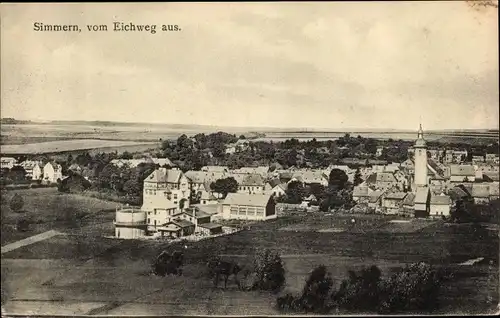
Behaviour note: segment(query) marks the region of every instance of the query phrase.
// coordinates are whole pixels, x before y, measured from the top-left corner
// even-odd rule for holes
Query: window
[[[179,202],[175,201],[172,203],[176,204]]]
[[[176,194],[174,194],[174,199],[177,199],[178,195]]]
[[[157,220],[154,220],[154,225],[156,228],[157,222]]]
[[[157,214],[157,210],[155,208],[154,213],[155,216]]]
[[[258,208],[257,209],[256,215],[259,216],[263,216],[264,214],[264,208],[260,207]]]
[[[238,207],[236,206],[231,206],[230,209],[230,214],[233,215],[237,215],[238,211]]]
[[[254,207],[248,207],[247,212],[248,215],[255,216],[256,210],[256,208]]]
[[[148,224],[152,223],[150,222],[150,218],[148,218],[147,221]]]
[[[247,207],[243,206],[244,207],[239,207],[239,213],[237,214],[242,215],[246,215],[247,213]]]

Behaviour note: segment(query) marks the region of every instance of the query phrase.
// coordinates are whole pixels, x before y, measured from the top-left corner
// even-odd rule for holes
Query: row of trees
[[[315,313],[326,314],[340,310],[388,314],[398,312],[406,312],[414,310],[431,310],[438,307],[438,296],[441,283],[446,277],[442,272],[425,263],[416,263],[407,266],[384,279],[382,278],[381,271],[375,266],[364,268],[360,272],[348,271],[348,277],[342,281],[339,289],[335,290],[333,281],[325,266],[320,266],[314,269],[306,282],[301,295],[287,294],[277,298],[277,306],[282,312],[305,313]]]
[[[228,144],[234,143],[238,140],[237,136],[221,132],[211,134],[197,134],[192,139],[183,134],[175,141],[164,140],[161,147],[161,155],[169,158],[178,164],[182,170],[197,170],[206,165],[224,165],[235,168],[257,164],[266,165],[277,163],[285,167],[324,167],[336,160],[349,157],[366,158],[374,158],[377,151],[377,146],[383,142],[370,138],[364,138],[360,136],[353,138],[348,134],[336,140],[319,141],[315,139],[303,142],[293,138],[278,143],[262,141],[250,141],[248,149],[227,155],[225,151]],[[408,141],[397,140],[386,143],[387,149],[382,154],[382,159],[390,161],[404,161],[407,157],[407,148],[413,144]],[[243,139],[244,135],[238,138]]]

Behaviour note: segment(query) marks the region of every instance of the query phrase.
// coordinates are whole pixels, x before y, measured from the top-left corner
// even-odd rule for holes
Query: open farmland
[[[29,307],[51,314],[142,314],[147,315],[164,314],[268,314],[278,314],[274,307],[275,296],[268,293],[238,291],[235,285],[230,285],[227,290],[215,289],[205,274],[205,260],[212,252],[237,261],[242,265],[249,264],[256,248],[268,248],[279,251],[284,261],[287,281],[285,291],[299,292],[309,272],[316,266],[323,264],[327,266],[337,286],[349,270],[375,264],[386,274],[408,263],[423,261],[453,269],[456,273],[456,280],[444,283],[441,297],[442,311],[459,313],[466,312],[484,312],[498,302],[498,239],[497,234],[473,225],[444,226],[441,222],[431,222],[425,227],[416,227],[408,231],[390,230],[393,225],[397,230],[402,225],[380,216],[354,216],[361,221],[356,229],[347,224],[353,215],[337,216],[337,221],[325,219],[324,223],[337,222],[336,227],[343,227],[344,233],[280,230],[300,221],[311,226],[321,227],[321,215],[286,216],[280,219],[252,224],[250,229],[210,240],[169,244],[164,242],[108,239],[87,234],[55,237],[3,254],[2,269],[7,301],[4,307],[7,312],[26,314]],[[163,249],[172,250],[187,246],[184,276],[161,278],[147,275],[152,258]],[[485,257],[485,263],[463,267],[455,264],[478,257]],[[474,290],[473,297],[459,297],[459,290]],[[370,226],[368,220],[374,221],[378,226]]]
[[[141,142],[109,140],[83,139],[76,139],[72,140],[63,140],[17,145],[1,145],[1,153],[6,155],[27,154],[35,154],[54,153],[75,151],[92,149],[121,148],[142,146],[153,147],[157,146],[157,142],[148,142],[150,143]]]
[[[188,125],[153,124],[115,123],[70,122],[62,122],[58,123],[49,123],[39,124],[35,123],[14,125],[6,124],[1,125],[2,145],[15,144],[22,144],[47,141],[77,139],[93,139],[119,141],[152,142],[156,142],[160,139],[177,139],[181,134],[193,135],[200,133],[210,133],[220,131],[225,131],[229,133],[242,134],[249,134],[248,128],[227,127]]]
[[[6,192],[6,197],[1,206],[2,218],[1,230],[2,232],[1,239],[2,245],[53,229],[78,233],[82,227],[98,224],[105,224],[108,228],[108,232],[100,233],[107,235],[113,233],[112,226],[110,228],[110,223],[114,218],[114,213],[118,203],[110,202],[93,198],[76,195],[59,193],[56,188],[37,188],[39,189],[18,190]],[[16,193],[20,194],[25,202],[22,210],[19,214],[11,211],[8,203],[10,199]],[[16,221],[22,218],[30,220],[30,230],[26,232],[20,232],[15,229]]]

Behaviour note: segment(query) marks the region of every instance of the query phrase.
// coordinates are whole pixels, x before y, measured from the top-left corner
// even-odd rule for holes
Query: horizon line
[[[418,131],[418,125],[415,129],[401,128],[381,128],[365,127],[367,128],[355,127],[336,128],[330,127],[296,127],[290,126],[286,127],[272,126],[229,126],[209,124],[190,123],[152,122],[117,121],[111,120],[103,120],[73,119],[75,120],[67,119],[22,119],[14,117],[1,117],[1,120],[8,119],[13,119],[17,121],[28,121],[34,123],[38,123],[42,124],[46,123],[63,122],[84,122],[89,123],[96,122],[100,123],[121,124],[150,125],[192,126],[213,127],[236,129],[268,129],[291,130],[295,130],[305,132],[309,131],[344,132],[353,131],[351,132],[376,131],[383,131],[384,129],[393,131],[406,132],[411,132]],[[423,125],[424,131],[460,131],[469,130],[484,131],[499,130],[499,127],[479,128],[465,127],[467,128],[455,128],[433,129],[425,129],[425,125]]]

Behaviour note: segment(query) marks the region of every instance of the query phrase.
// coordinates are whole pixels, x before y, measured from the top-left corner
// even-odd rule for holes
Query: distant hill
[[[165,128],[177,130],[198,131],[224,131],[230,133],[246,133],[250,132],[263,134],[274,133],[301,134],[314,133],[348,133],[352,135],[360,133],[416,133],[416,129],[397,129],[385,128],[383,129],[371,128],[297,128],[291,127],[287,128],[273,127],[255,127],[249,126],[245,127],[229,126],[222,126],[195,124],[154,123],[125,122],[111,121],[96,121],[74,120],[54,120],[42,122],[25,120],[17,120],[13,118],[3,118],[1,124],[31,124],[54,125],[72,125],[89,126],[112,127],[144,127]],[[499,134],[499,129],[444,129],[440,130],[425,130],[425,133],[430,134],[449,136],[449,135],[460,136],[494,136]]]
[[[1,118],[0,123],[1,124],[28,124],[32,123],[31,121],[27,120],[17,120],[14,118]]]

